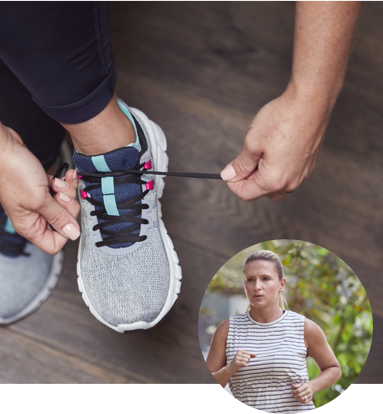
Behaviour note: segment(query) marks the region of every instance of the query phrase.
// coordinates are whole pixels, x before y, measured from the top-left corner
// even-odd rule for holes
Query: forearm
[[[212,372],[212,374],[219,384],[224,388],[227,384],[234,373],[232,371],[230,365],[226,365],[225,367],[216,372]]]
[[[341,378],[342,374],[340,367],[331,367],[324,370],[315,378],[309,382],[311,385],[313,393],[319,392],[328,388],[334,384]]]
[[[361,2],[309,2],[297,1],[296,6],[294,48],[292,74],[289,86],[295,93],[313,98],[320,104],[331,110],[342,87],[351,45],[352,39],[361,5]]]

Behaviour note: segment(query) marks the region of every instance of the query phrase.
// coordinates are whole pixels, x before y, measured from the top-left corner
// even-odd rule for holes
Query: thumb
[[[43,216],[46,220],[57,232],[63,236],[72,240],[76,240],[80,235],[80,228],[75,218],[71,215],[69,211],[59,204],[47,192],[47,196],[45,202],[38,212]]]
[[[298,384],[291,384],[291,386],[295,389],[297,389],[301,387],[302,383]]]
[[[250,357],[253,358],[254,358],[258,355],[254,353],[250,353]]]
[[[246,145],[245,145],[240,154],[221,172],[221,176],[223,180],[232,183],[245,179],[249,176],[256,170],[260,155],[257,154],[250,151]]]

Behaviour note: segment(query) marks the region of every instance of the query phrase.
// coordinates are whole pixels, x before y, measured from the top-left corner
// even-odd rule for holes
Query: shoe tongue
[[[77,169],[80,173],[115,172],[134,169],[137,165],[139,161],[139,151],[133,147],[125,147],[102,155],[94,156],[87,156],[77,153],[74,154],[73,161]],[[116,203],[122,203],[140,195],[141,191],[141,184],[137,183],[124,183],[119,185],[114,185],[114,195]],[[106,227],[107,230],[122,231],[133,225],[133,223],[127,222],[123,222],[116,224],[112,224]],[[104,196],[102,192],[102,187],[88,191],[95,200],[100,201],[104,201]],[[133,243],[121,243],[109,246],[113,248],[128,247]],[[123,216],[132,212],[132,210],[126,209],[118,209],[119,215]],[[85,180],[85,185],[91,185],[93,185]],[[97,205],[96,210],[101,209]],[[100,218],[98,222],[104,222]],[[104,240],[108,237],[103,235]]]
[[[86,173],[86,172],[90,173],[105,172],[110,171],[114,172],[134,169],[138,162],[139,158],[139,151],[133,147],[125,147],[102,155],[94,156],[88,156],[77,153],[74,154],[73,159],[75,165],[78,171]]]

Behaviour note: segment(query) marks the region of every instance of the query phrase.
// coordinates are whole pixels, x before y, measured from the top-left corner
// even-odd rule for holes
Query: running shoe
[[[7,325],[18,321],[36,310],[50,295],[57,283],[61,272],[63,260],[63,251],[53,256],[41,250],[20,235],[16,233],[10,220],[0,204],[0,325]],[[70,155],[70,150],[67,143],[64,142],[61,148],[61,160],[68,160],[68,152]],[[57,163],[62,163],[59,159]]]
[[[181,269],[178,263],[178,258],[161,218],[161,205],[159,201],[164,189],[164,181],[162,176],[150,174],[150,170],[167,171],[166,139],[160,127],[151,121],[140,111],[129,107],[118,99],[119,106],[132,123],[136,132],[136,142],[126,147],[96,156],[87,156],[76,152],[72,157],[80,179],[79,187],[81,210],[81,224],[82,230],[79,247],[77,268],[79,289],[87,306],[96,318],[111,329],[121,333],[137,330],[144,330],[155,326],[170,310],[177,298],[180,291]],[[144,171],[145,175],[137,175],[126,171]]]

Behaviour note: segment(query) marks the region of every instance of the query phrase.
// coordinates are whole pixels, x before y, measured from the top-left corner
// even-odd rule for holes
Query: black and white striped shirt
[[[255,358],[251,359],[248,367],[241,367],[237,373],[230,379],[229,386],[235,398],[244,403],[255,408],[271,413],[294,413],[316,409],[313,402],[302,404],[295,399],[292,394],[293,389],[291,385],[309,381],[306,362],[307,350],[304,340],[304,325],[305,317],[291,311],[286,311],[279,319],[270,323],[260,323],[253,320],[248,312],[236,315],[230,318],[230,323],[226,347],[227,365],[231,362],[238,350],[242,350],[257,354]]]

